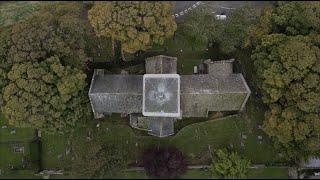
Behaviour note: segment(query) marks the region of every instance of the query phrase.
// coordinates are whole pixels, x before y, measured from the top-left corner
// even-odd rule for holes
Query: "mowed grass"
[[[46,134],[42,136],[42,159],[43,167],[48,168],[61,168],[59,167],[69,168],[71,157],[66,155],[65,153],[68,146],[68,136],[56,135],[50,135]],[[60,155],[62,155],[61,161],[58,157]]]
[[[248,178],[251,179],[288,179],[288,169],[286,168],[263,168],[259,169],[250,169],[248,174]]]
[[[191,169],[193,170],[189,170],[181,177],[179,178],[182,179],[210,179],[214,177],[211,176],[211,172],[209,170],[197,169]]]
[[[5,170],[9,169],[10,164],[11,165],[15,167],[19,167],[22,166],[22,161],[24,154],[20,153],[14,153],[14,147],[24,147],[24,152],[25,154],[29,154],[30,153],[28,143],[10,144],[2,144],[4,143],[0,144],[0,155],[1,153],[0,161],[0,165],[1,169]]]
[[[253,130],[250,134],[250,128],[246,121],[240,115],[235,115],[213,120],[193,124],[181,129],[176,135],[165,138],[160,138],[144,135],[140,135],[134,131],[131,127],[124,123],[127,118],[121,118],[114,115],[110,118],[114,118],[120,121],[119,124],[110,123],[111,119],[106,119],[100,122],[100,127],[97,129],[93,123],[91,131],[95,134],[93,138],[99,138],[103,143],[115,142],[122,145],[125,148],[131,153],[131,161],[134,162],[139,159],[139,155],[147,148],[154,145],[166,146],[168,145],[175,146],[188,156],[188,162],[191,164],[207,164],[211,162],[210,156],[209,145],[211,150],[233,146],[233,149],[246,157],[252,161],[252,163],[274,163],[282,161],[272,147],[270,140],[263,134],[262,130]],[[85,139],[88,127],[86,127],[79,131],[75,137],[77,138],[77,144],[80,146],[86,146]],[[243,140],[245,147],[240,147],[241,140],[240,133],[243,132],[247,134],[247,139]],[[257,138],[257,134],[261,134],[264,138],[261,144],[259,142]],[[66,144],[66,140],[59,138],[61,143]],[[51,143],[58,147],[60,143]]]
[[[0,179],[42,179],[41,176],[36,176],[34,171],[32,170],[14,170],[16,171],[11,171],[7,173],[3,174],[0,175]]]
[[[35,132],[33,128],[17,128],[11,125],[10,126],[8,122],[0,113],[0,144],[1,142],[16,141],[28,141],[32,140],[35,136]],[[8,128],[2,128],[5,124]],[[16,132],[17,133],[11,133],[14,129]]]

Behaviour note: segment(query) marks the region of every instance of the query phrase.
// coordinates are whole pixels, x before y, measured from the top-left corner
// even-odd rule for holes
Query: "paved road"
[[[187,9],[197,2],[199,1],[176,1],[175,8],[174,6],[173,12],[174,14],[178,14],[180,12],[185,10],[186,9]]]
[[[181,19],[188,14],[188,12],[192,11],[192,10],[197,8],[201,8],[201,6],[206,6],[210,7],[215,14],[220,14],[224,12],[232,11],[232,10],[243,6],[247,3],[249,3],[258,8],[261,7],[272,4],[275,1],[176,1],[176,3],[172,13],[176,17],[176,21]]]

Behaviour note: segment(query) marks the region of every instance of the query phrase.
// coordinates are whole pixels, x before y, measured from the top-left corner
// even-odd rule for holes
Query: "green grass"
[[[250,169],[248,174],[248,178],[251,179],[288,179],[288,169],[284,168],[264,168],[260,169]]]
[[[202,170],[198,169],[200,170],[189,170],[180,178],[183,179],[210,179],[212,178],[211,173],[209,170]]]
[[[111,178],[115,179],[148,179],[148,177],[145,172],[146,171],[123,171],[116,174],[116,175]]]
[[[56,135],[52,135],[44,134],[42,137],[42,159],[43,167],[48,168],[61,168],[59,167],[67,168],[69,167],[71,159],[70,155],[68,156],[65,155],[66,148],[68,147],[68,136]],[[62,154],[63,158],[64,159],[60,160],[59,161],[58,156]]]
[[[41,176],[37,176],[33,175],[36,173],[32,170],[14,170],[16,171],[11,171],[5,174],[0,175],[0,179],[41,179]]]
[[[0,147],[0,155],[1,153],[0,161],[0,165],[1,169],[8,169],[9,165],[13,165],[15,167],[20,167],[22,164],[22,159],[24,155],[23,154],[19,154],[12,152],[15,150],[13,149],[15,146],[20,147],[24,147],[25,154],[29,154],[29,147],[27,143],[23,143],[18,144],[1,144]]]
[[[87,41],[88,45],[87,46],[87,50],[88,56],[93,58],[95,62],[101,62],[112,61],[113,59],[111,52],[112,52],[112,46],[110,38],[100,37],[92,37],[92,39],[88,39]]]
[[[16,170],[12,171],[11,169],[10,171],[10,166],[13,166],[15,169],[20,170],[32,170],[30,171],[35,172],[38,170],[39,166],[38,162],[39,158],[39,153],[37,149],[33,149],[32,144],[25,142],[27,143],[1,143],[0,146],[0,155],[1,153],[0,162],[0,168],[2,172],[1,173],[5,175],[10,174],[16,171]],[[14,147],[24,147],[24,153],[15,153],[14,151]],[[28,164],[28,166],[24,168],[23,167],[23,159],[25,158],[30,159],[32,164]]]
[[[0,113],[0,144],[1,142],[16,141],[28,141],[32,140],[35,136],[34,129],[32,128],[16,128],[8,123],[8,122]],[[2,126],[7,124],[8,128],[4,129],[3,130]],[[15,134],[11,134],[12,129],[13,130],[17,130]]]
[[[95,127],[93,122],[91,127],[94,134],[94,138],[99,138],[104,143],[113,142],[119,143],[131,153],[130,157],[132,162],[139,159],[138,156],[144,149],[154,145],[158,145],[162,146],[169,145],[175,146],[187,155],[189,163],[194,164],[205,164],[210,163],[210,156],[208,148],[210,144],[211,149],[227,147],[232,144],[235,150],[244,155],[254,163],[268,163],[281,162],[281,160],[273,149],[267,137],[263,134],[262,130],[250,130],[251,124],[248,125],[246,120],[242,117],[237,115],[215,120],[202,122],[190,125],[182,129],[174,136],[163,138],[159,138],[151,136],[143,136],[136,134],[134,130],[125,123],[126,118],[120,118],[119,115],[114,115],[101,122],[101,125],[99,129]],[[49,139],[43,139],[44,144],[46,141],[51,142],[50,148],[44,148],[44,153],[50,149],[55,149],[56,154],[52,156],[48,154],[44,156],[49,158],[45,164],[51,167],[53,166],[48,164],[59,164],[56,159],[57,154],[62,153],[66,147],[67,137],[53,137]],[[84,127],[79,130],[73,139],[80,147],[85,146],[85,141],[86,133],[89,127]],[[240,132],[245,132],[248,137],[244,142],[246,147],[243,150],[240,145]],[[260,134],[264,136],[264,140],[261,145],[256,138],[257,134]],[[118,121],[117,126],[113,121]],[[59,142],[54,141],[59,138]]]

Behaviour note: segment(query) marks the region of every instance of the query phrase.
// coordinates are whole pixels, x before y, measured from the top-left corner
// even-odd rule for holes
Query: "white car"
[[[218,20],[226,20],[227,16],[225,15],[215,15],[215,18]]]

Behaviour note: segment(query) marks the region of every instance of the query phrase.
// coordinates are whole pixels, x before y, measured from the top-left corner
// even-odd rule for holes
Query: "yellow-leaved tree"
[[[123,51],[129,53],[133,53],[139,50],[146,50],[154,44],[163,44],[165,39],[173,35],[177,27],[174,18],[171,14],[171,10],[174,4],[171,2],[162,2],[140,1],[123,1],[121,2],[113,1],[107,2],[95,2],[95,3],[88,13],[88,18],[97,36],[102,36],[111,37],[114,51],[114,45],[115,41],[121,42],[121,53],[123,56]]]

